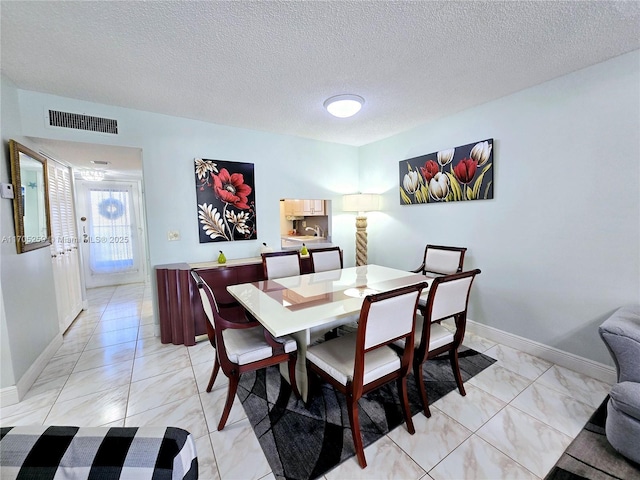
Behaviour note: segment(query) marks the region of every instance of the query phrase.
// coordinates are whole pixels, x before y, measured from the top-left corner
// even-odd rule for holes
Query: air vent
[[[49,110],[49,123],[51,126],[76,129],[105,133],[118,134],[117,120],[59,111]]]

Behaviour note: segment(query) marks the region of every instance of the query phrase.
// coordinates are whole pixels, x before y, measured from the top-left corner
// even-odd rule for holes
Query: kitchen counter
[[[311,236],[304,236],[299,235],[295,236],[281,236],[281,248],[289,250],[293,248],[301,248],[304,242],[308,248],[322,248],[332,246],[331,240],[325,237]]]

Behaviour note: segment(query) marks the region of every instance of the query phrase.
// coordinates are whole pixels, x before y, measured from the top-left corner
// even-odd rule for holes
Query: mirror
[[[281,249],[300,249],[304,242],[309,248],[329,246],[331,242],[330,201],[322,199],[280,199],[280,221]]]
[[[12,181],[14,192],[13,204],[16,239],[17,253],[22,253],[51,245],[51,232],[49,212],[49,199],[46,160],[43,156],[10,139],[10,152]]]

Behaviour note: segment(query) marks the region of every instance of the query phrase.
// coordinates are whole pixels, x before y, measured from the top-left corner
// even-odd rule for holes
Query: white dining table
[[[227,291],[275,337],[290,335],[296,340],[298,348],[298,359],[296,369],[296,382],[302,397],[306,402],[308,389],[306,366],[306,350],[314,332],[322,332],[356,320],[366,296],[426,281],[429,287],[433,279],[423,275],[378,265],[365,265],[342,269],[228,286]],[[285,368],[281,368],[282,375],[289,379]]]

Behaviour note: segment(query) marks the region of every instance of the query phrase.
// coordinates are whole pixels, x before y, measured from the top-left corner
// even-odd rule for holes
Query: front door
[[[84,262],[85,279],[87,288],[141,282],[145,280],[141,231],[140,199],[138,183],[134,181],[103,181],[97,182],[81,181],[79,187],[79,239],[81,243]]]

